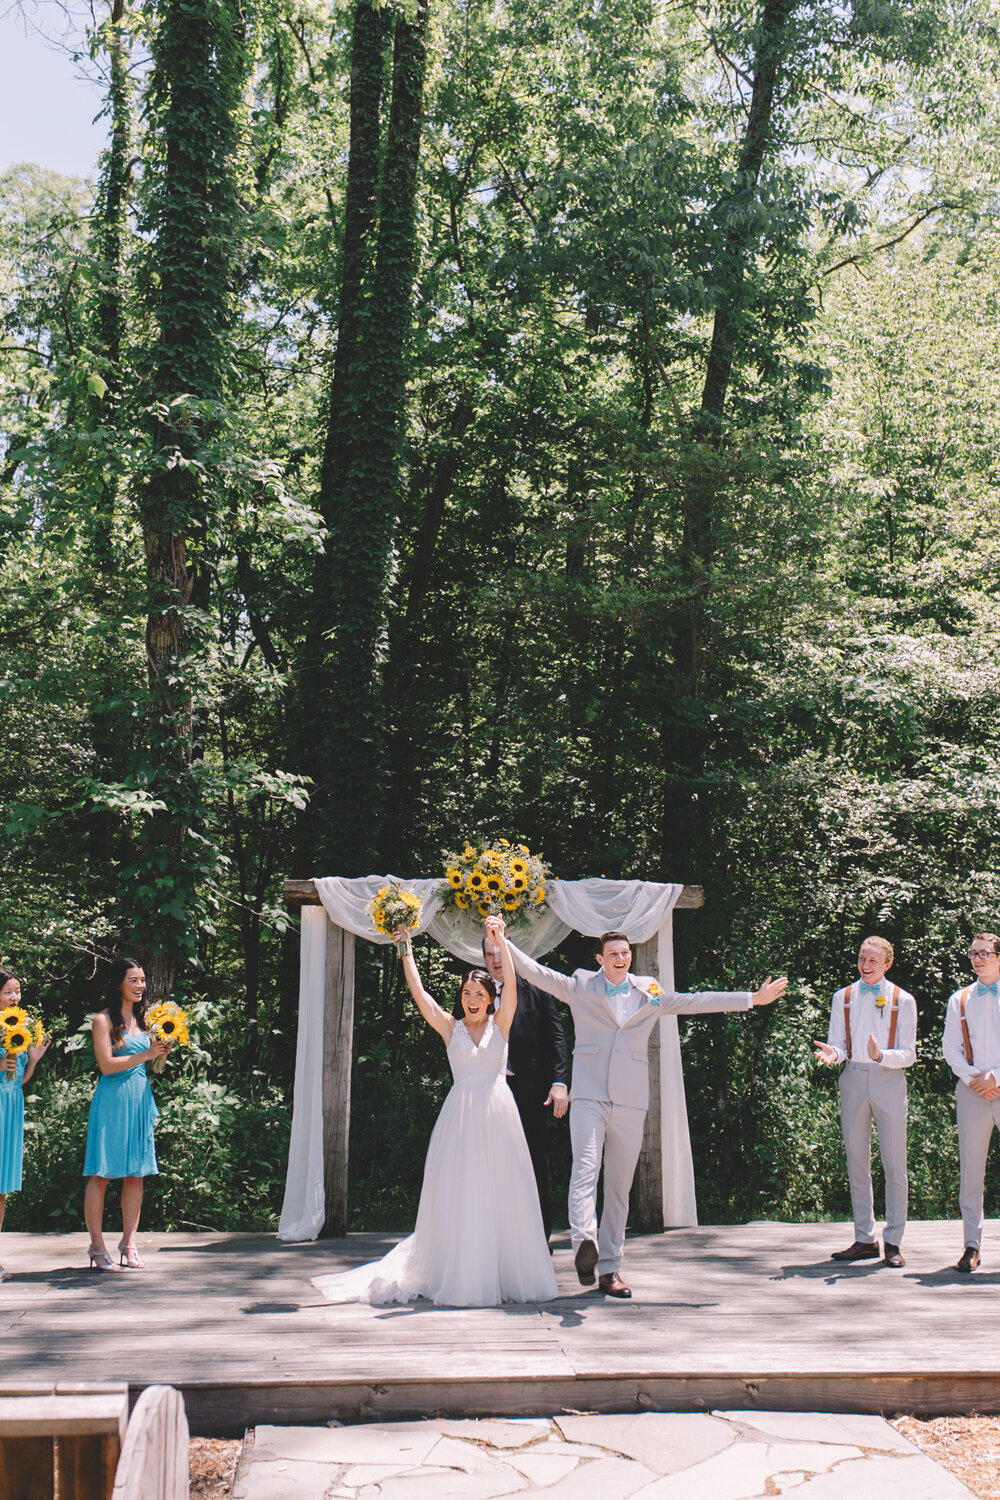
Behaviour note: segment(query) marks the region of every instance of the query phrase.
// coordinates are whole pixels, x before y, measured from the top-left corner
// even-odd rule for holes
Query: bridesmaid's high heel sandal
[[[136,1245],[126,1245],[123,1240],[118,1245],[121,1266],[132,1268],[144,1268],[144,1264],[139,1257]]]
[[[110,1254],[106,1249],[96,1250],[92,1248],[88,1248],[89,1268],[101,1272],[113,1270],[113,1263]]]

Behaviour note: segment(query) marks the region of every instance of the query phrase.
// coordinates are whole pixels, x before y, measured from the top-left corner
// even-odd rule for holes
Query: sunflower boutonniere
[[[651,981],[648,987],[648,994],[651,1002],[654,1006],[658,1006],[660,1002],[660,998],[663,992],[661,988],[656,981]]]
[[[888,1002],[888,996],[884,991],[880,991],[880,993],[876,996],[875,1001],[876,1008],[881,1011],[885,1008]]]

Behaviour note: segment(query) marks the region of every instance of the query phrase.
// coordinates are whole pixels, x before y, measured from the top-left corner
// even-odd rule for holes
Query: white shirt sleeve
[[[831,1012],[827,1043],[837,1051],[837,1063],[843,1063],[848,1060],[843,998],[845,990],[842,988],[834,992],[831,1008]]]
[[[968,1084],[978,1071],[977,1067],[969,1064],[966,1057],[960,1013],[960,991],[953,993],[948,1002],[942,1048],[944,1056],[955,1075],[962,1081]]]

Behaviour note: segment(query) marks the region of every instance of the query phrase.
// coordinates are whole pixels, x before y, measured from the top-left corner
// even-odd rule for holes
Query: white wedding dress
[[[457,1020],[446,1051],[455,1082],[444,1102],[429,1143],[415,1231],[380,1260],[349,1271],[312,1278],[314,1284],[331,1302],[406,1303],[421,1297],[444,1306],[493,1306],[505,1302],[528,1303],[555,1298],[557,1287],[546,1242],[529,1152],[514,1099],[506,1083],[507,1044],[491,1016],[477,1048],[463,1021]]]

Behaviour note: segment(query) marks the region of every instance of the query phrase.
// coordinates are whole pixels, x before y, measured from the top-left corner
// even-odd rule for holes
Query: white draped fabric
[[[314,880],[323,908],[302,908],[299,1020],[292,1127],[284,1201],[277,1234],[280,1240],[316,1239],[325,1217],[322,1147],[322,1048],[326,930],[326,919],[376,944],[390,941],[374,933],[365,908],[382,884],[401,878],[389,875],[350,879],[331,877]],[[512,936],[522,949],[537,958],[559,944],[571,930],[595,937],[608,930],[625,930],[635,944],[659,938],[659,978],[664,987],[673,989],[672,910],[683,886],[649,882],[594,879],[550,882],[547,907],[529,927],[513,929]],[[660,1029],[662,1146],[664,1170],[664,1223],[671,1228],[697,1224],[693,1172],[676,1017],[662,1017]],[[482,921],[441,903],[441,879],[400,880],[420,896],[424,909],[417,933],[426,931],[452,955],[471,965],[481,961]]]

